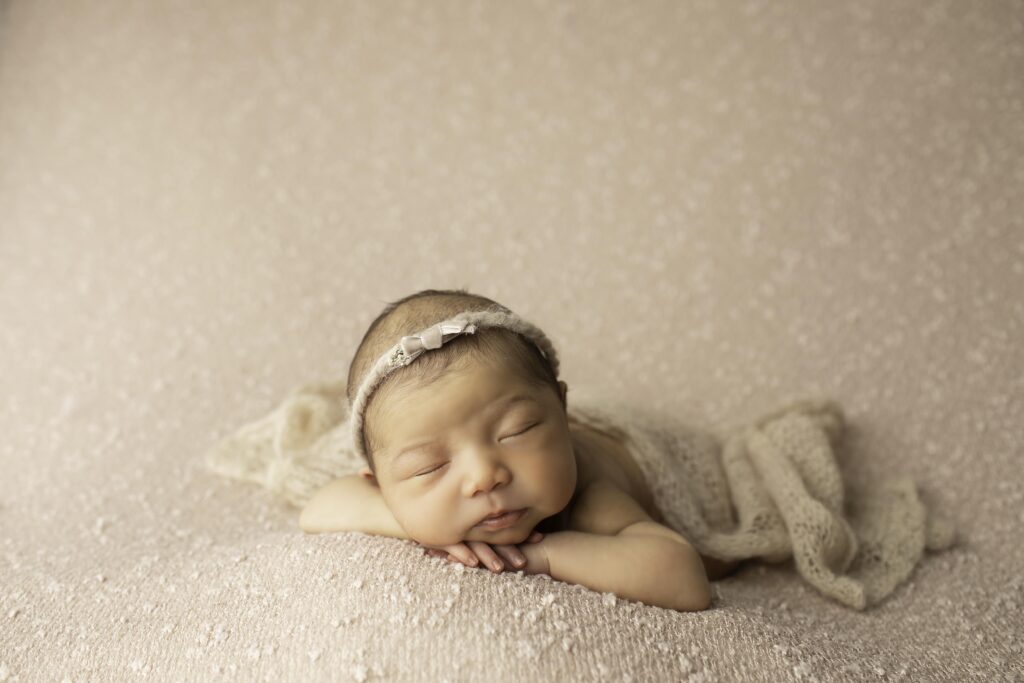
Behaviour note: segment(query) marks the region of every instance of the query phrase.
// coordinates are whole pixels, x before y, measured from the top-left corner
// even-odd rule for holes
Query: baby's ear
[[[566,396],[568,388],[567,383],[560,380],[558,383],[561,393],[561,400],[564,407],[566,404]]]
[[[377,486],[377,482],[375,477],[371,471],[368,466],[364,466],[359,472],[359,475],[368,480],[373,484]]]

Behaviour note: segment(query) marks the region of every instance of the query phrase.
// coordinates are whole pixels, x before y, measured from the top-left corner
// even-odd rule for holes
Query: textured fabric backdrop
[[[579,2],[66,2],[13,0],[0,7],[0,681],[279,680],[1023,680],[1021,431],[1024,413],[1024,8],[1018,2]],[[384,303],[423,288],[464,287],[501,301],[544,329],[559,348],[569,388],[584,386],[723,429],[805,396],[832,396],[847,410],[852,428],[840,457],[851,483],[904,472],[955,518],[963,536],[955,549],[926,558],[910,581],[877,609],[856,614],[804,587],[791,566],[752,566],[716,585],[715,609],[689,615],[627,602],[541,577],[467,570],[428,558],[412,543],[357,534],[302,535],[295,510],[264,490],[207,474],[199,459],[211,445],[306,381],[342,376],[362,333]]]

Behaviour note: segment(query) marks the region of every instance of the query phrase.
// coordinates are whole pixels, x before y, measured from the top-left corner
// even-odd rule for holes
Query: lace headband
[[[369,458],[365,450],[363,437],[364,413],[370,397],[385,377],[394,371],[409,364],[426,351],[440,348],[443,344],[464,334],[474,334],[479,328],[492,327],[506,328],[527,338],[540,350],[551,366],[554,376],[558,378],[559,364],[556,352],[548,337],[538,328],[504,307],[492,307],[482,310],[464,311],[451,318],[435,324],[413,335],[405,336],[378,359],[362,381],[351,406],[351,429],[353,450],[368,462]]]

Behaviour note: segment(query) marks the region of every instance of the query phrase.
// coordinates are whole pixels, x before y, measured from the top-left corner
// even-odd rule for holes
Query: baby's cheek
[[[431,515],[413,513],[401,521],[403,527],[416,542],[426,545],[440,547],[459,543],[463,540],[457,530],[450,528],[442,519],[434,519]]]

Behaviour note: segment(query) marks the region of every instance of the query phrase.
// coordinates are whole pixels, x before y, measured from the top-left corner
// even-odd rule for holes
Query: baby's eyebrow
[[[511,396],[491,403],[485,410],[492,410],[499,409],[506,410],[516,403],[526,401],[533,402],[534,398],[524,394],[516,394]],[[404,456],[410,455],[423,448],[435,443],[439,440],[436,438],[420,442],[407,447],[391,458],[391,465],[395,465]]]

